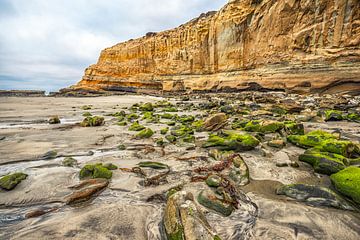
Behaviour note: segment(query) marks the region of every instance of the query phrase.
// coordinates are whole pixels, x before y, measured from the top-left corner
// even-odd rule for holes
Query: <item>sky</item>
[[[31,89],[53,91],[72,85],[80,80],[86,67],[97,62],[101,50],[127,40],[138,38],[149,32],[162,31],[176,27],[198,16],[204,12],[220,9],[228,0],[0,0],[0,89]]]

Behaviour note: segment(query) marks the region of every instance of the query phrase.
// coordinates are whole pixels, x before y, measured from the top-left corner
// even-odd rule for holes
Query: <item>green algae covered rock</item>
[[[324,206],[337,208],[347,210],[355,210],[345,199],[335,192],[328,188],[324,187],[304,184],[290,184],[288,185],[284,185],[278,188],[275,192],[279,195],[285,195],[296,200],[305,202],[311,205],[318,206]]]
[[[244,128],[245,131],[255,132],[268,133],[272,133],[276,132],[280,130],[284,127],[284,123],[275,121],[268,121],[252,120],[247,123]]]
[[[302,123],[298,123],[290,121],[286,121],[288,122],[284,122],[284,128],[285,132],[289,135],[304,135],[304,125]]]
[[[207,181],[205,181],[208,186],[211,187],[219,187],[222,181],[222,178],[220,176],[216,175],[211,175],[205,180]]]
[[[76,166],[78,164],[77,160],[72,157],[66,157],[62,162],[62,164],[63,166],[72,167]]]
[[[10,190],[14,189],[22,180],[26,179],[28,175],[20,172],[18,172],[16,173],[11,174],[1,177],[0,180],[0,188],[4,189],[9,191]]]
[[[152,103],[145,103],[139,106],[139,110],[143,112],[149,112],[154,110],[154,105],[153,107]]]
[[[104,167],[101,163],[97,163],[99,164],[88,164],[83,167],[80,171],[79,175],[80,179],[93,178],[100,178],[111,179],[112,175],[112,172],[108,169]]]
[[[358,157],[360,154],[360,150],[358,146],[352,142],[350,141],[339,140],[333,139],[327,139],[329,140],[325,140],[319,145],[315,147],[321,151],[334,153],[347,157]]]
[[[246,151],[251,150],[258,146],[259,142],[256,138],[250,135],[246,134],[240,134],[233,132],[228,131],[230,132],[223,132],[223,136],[215,135],[210,135],[207,141],[203,145],[203,147],[207,148],[208,147],[217,147],[222,150],[223,150]]]
[[[231,204],[225,202],[219,197],[214,193],[210,190],[202,190],[199,194],[197,198],[198,202],[205,207],[214,211],[224,216],[229,216],[233,212],[234,208]]]
[[[138,121],[136,121],[131,125],[130,126],[128,130],[131,131],[140,131],[144,129],[145,129],[145,127],[141,125],[140,125]]]
[[[173,143],[177,141],[177,138],[175,136],[171,135],[166,135],[165,137],[167,141],[170,141],[168,142]]]
[[[48,121],[49,124],[60,124],[61,122],[58,116],[52,116]]]
[[[182,115],[177,118],[178,122],[182,123],[184,124],[193,122],[195,119],[195,117],[191,115]]]
[[[243,186],[247,185],[250,181],[250,176],[249,169],[247,165],[243,159],[238,153],[232,160],[234,166],[232,167],[231,168],[229,174],[229,178],[233,180],[236,184],[238,186]]]
[[[339,171],[343,169],[349,164],[349,160],[345,157],[336,153],[322,152],[317,149],[312,148],[314,149],[309,149],[299,156],[299,160],[308,163],[312,165],[315,171],[315,172],[330,175]]]
[[[185,125],[180,125],[178,126],[174,126],[171,131],[171,135],[173,135],[177,137],[180,137],[185,136],[189,134],[194,134],[194,133],[193,129]]]
[[[114,170],[118,169],[118,167],[112,163],[106,163],[102,165],[104,166],[103,167],[108,169],[109,170]]]
[[[138,119],[139,117],[139,115],[135,113],[131,113],[126,116],[126,117],[128,121],[132,121]]]
[[[168,165],[158,162],[148,161],[144,161],[146,162],[141,162],[137,164],[140,167],[146,167],[156,169],[168,169],[169,167]]]
[[[122,126],[126,126],[127,124],[127,122],[125,121],[121,121],[117,123],[117,125]]]
[[[104,117],[96,116],[88,116],[90,117],[86,117],[81,123],[81,126],[84,127],[92,127],[104,125],[105,121],[104,122]]]
[[[351,198],[360,205],[360,168],[358,167],[352,166],[347,168],[346,168],[339,172],[330,176],[331,181],[337,190],[341,193]]]
[[[291,135],[287,137],[287,140],[295,145],[296,145],[303,148],[309,148],[320,145],[323,141],[330,139],[337,139],[337,136],[333,135],[330,133],[320,130],[316,130],[303,135]]]
[[[149,128],[146,128],[144,129],[137,134],[136,133],[136,138],[140,139],[149,138],[154,134],[153,130]]]
[[[196,132],[200,132],[203,131],[204,125],[204,121],[202,120],[196,120],[198,121],[194,121],[191,125],[191,126]]]
[[[164,135],[169,131],[169,128],[167,127],[162,129],[161,128],[160,132],[163,136]]]
[[[88,117],[93,115],[89,112],[85,112],[81,115],[84,117]]]
[[[324,112],[325,116],[325,121],[339,121],[343,120],[343,116],[341,111],[333,110],[327,110]]]
[[[360,122],[360,114],[358,113],[350,113],[346,115],[345,118],[346,120],[356,122]]]

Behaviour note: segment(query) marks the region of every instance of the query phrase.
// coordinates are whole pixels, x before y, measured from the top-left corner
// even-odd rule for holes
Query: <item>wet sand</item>
[[[208,156],[207,150],[199,147],[189,150],[183,147],[168,144],[165,148],[155,147],[154,138],[161,136],[158,132],[151,139],[135,140],[132,132],[128,131],[128,126],[118,126],[116,118],[108,115],[139,102],[155,102],[163,98],[138,95],[88,98],[20,98],[12,97],[0,99],[0,177],[12,172],[21,171],[29,175],[27,179],[21,182],[14,190],[7,192],[0,190],[0,239],[164,239],[164,235],[160,227],[165,201],[157,198],[166,192],[170,188],[189,181],[189,170],[196,167],[209,165],[207,161],[181,161],[175,160],[182,157]],[[296,159],[304,150],[290,145],[280,150],[265,147],[266,154],[258,149],[241,153],[250,170],[250,184],[241,188],[257,206],[256,215],[253,206],[245,203],[228,218],[203,209],[210,224],[223,239],[358,239],[360,232],[360,218],[359,213],[323,207],[313,207],[275,194],[276,187],[285,184],[301,182],[329,186],[329,177],[314,173],[309,165],[299,162],[300,168],[277,167],[276,163],[285,155],[291,160]],[[156,161],[165,163],[171,167],[171,172],[167,179],[168,183],[157,186],[144,187],[140,184],[142,179],[136,174],[119,170],[114,171],[110,185],[96,197],[87,202],[73,206],[64,205],[64,197],[71,193],[69,186],[79,183],[78,175],[81,167],[88,163],[112,163],[122,168],[131,168],[141,161]],[[358,139],[360,126],[356,123],[342,122],[344,123],[305,123],[307,130],[319,128],[326,130],[336,130],[340,126],[345,135],[353,139]],[[78,123],[82,121],[84,111],[105,117],[105,125],[92,128],[81,127]],[[56,209],[40,217],[26,219],[24,214],[39,209]],[[62,166],[61,163],[65,156],[71,155],[79,162],[79,166],[72,168]],[[207,186],[203,182],[185,186],[186,190],[195,194]],[[47,120],[54,115],[59,115],[62,124],[48,125]],[[52,159],[43,159],[44,154],[56,150],[57,156]],[[164,124],[147,124],[154,130],[160,130]],[[83,105],[92,105],[91,110],[81,110]],[[127,150],[116,149],[121,144],[127,145]],[[148,175],[156,175],[158,171],[148,170]],[[152,146],[150,153],[144,146]],[[208,136],[202,133],[197,135],[201,141],[200,136]]]

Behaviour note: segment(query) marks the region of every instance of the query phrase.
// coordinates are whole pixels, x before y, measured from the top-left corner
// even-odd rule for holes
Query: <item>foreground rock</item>
[[[22,173],[18,172],[20,173],[15,173],[4,176],[1,178],[0,179],[0,188],[7,190],[11,190],[15,188],[22,180],[26,179],[28,175],[23,173]]]
[[[184,191],[180,191],[175,193],[168,198],[167,203],[165,208],[164,219],[164,225],[167,236],[169,240],[201,239],[206,240],[221,240],[216,234],[209,224],[200,209],[199,210],[194,201],[194,198],[191,193],[188,193]]]
[[[240,152],[243,151],[248,151],[253,149],[257,146],[259,145],[259,141],[254,137],[250,135],[246,134],[241,134],[234,132],[229,131],[227,132],[223,132],[222,134],[214,135],[210,135],[206,143],[203,144],[203,147],[207,148],[210,147],[216,147],[222,150],[232,150]]]
[[[77,190],[64,198],[66,199],[65,200],[66,204],[72,204],[81,202],[89,200],[92,197],[100,191],[104,189],[104,188],[108,186],[109,182],[108,180],[101,178],[97,179],[90,179],[82,181],[80,184],[70,187],[72,189]]]
[[[348,210],[354,210],[354,208],[348,203],[339,195],[333,191],[328,188],[317,186],[302,184],[291,184],[289,185],[284,185],[277,189],[276,193],[280,195],[285,195],[292,198],[296,199],[296,200],[305,202],[312,205],[319,206],[324,206],[331,207]]]
[[[351,198],[360,205],[360,168],[352,166],[345,169],[337,173],[330,176],[330,178],[336,189],[343,194]]]

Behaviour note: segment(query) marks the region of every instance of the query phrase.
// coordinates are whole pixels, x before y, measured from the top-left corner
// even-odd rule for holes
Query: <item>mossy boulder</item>
[[[227,121],[227,117],[225,113],[217,113],[207,118],[204,122],[203,126],[204,130],[209,131],[216,131],[220,129],[226,125]]]
[[[49,118],[48,123],[51,124],[60,124],[61,122],[58,116],[53,116]]]
[[[194,121],[191,125],[191,126],[196,132],[200,132],[203,131],[204,127],[204,121],[202,120],[196,120],[198,121]]]
[[[177,138],[173,135],[167,135],[166,134],[165,139],[171,143],[173,143],[177,141]]]
[[[180,125],[173,127],[170,133],[175,136],[180,137],[190,134],[194,134],[194,133],[193,129],[185,125]]]
[[[81,115],[84,117],[88,117],[93,115],[89,112],[85,112]]]
[[[92,109],[92,105],[85,105],[80,108],[83,110],[88,110]]]
[[[321,145],[323,141],[330,139],[337,139],[338,137],[330,133],[320,130],[316,130],[303,135],[289,135],[287,138],[288,141],[298,146],[306,149],[309,148],[316,146]]]
[[[172,106],[170,107],[171,106],[164,108],[163,111],[166,112],[178,112],[178,109]]]
[[[211,147],[216,147],[222,150],[246,151],[248,151],[253,149],[257,146],[258,146],[260,142],[254,137],[250,135],[246,134],[241,134],[228,131],[230,132],[223,132],[222,134],[218,135],[210,135],[208,139],[202,146],[206,148]]]
[[[298,123],[290,121],[286,121],[285,123],[284,121],[284,129],[287,135],[304,135],[304,125],[302,123]]]
[[[136,138],[139,139],[149,138],[154,134],[153,130],[149,128],[146,128],[142,130],[137,134],[136,133]]]
[[[158,123],[160,122],[159,115],[157,115],[152,112],[144,112],[142,119],[145,120],[146,120],[147,123]]]
[[[350,141],[331,139],[327,139],[329,140],[325,140],[319,145],[315,147],[321,151],[334,153],[347,157],[359,157],[360,155],[360,151],[359,146],[354,143]]]
[[[139,110],[145,112],[149,112],[154,110],[154,105],[153,107],[152,103],[143,103],[145,104],[141,104],[139,107]]]
[[[167,169],[170,167],[167,165],[159,162],[149,161],[144,161],[146,162],[141,162],[137,164],[140,167],[144,167],[156,169]]]
[[[346,120],[354,122],[360,122],[360,114],[358,113],[350,113],[346,115],[345,118]]]
[[[101,163],[97,163],[99,164],[88,164],[83,167],[80,171],[79,175],[80,179],[93,178],[100,178],[111,179],[112,175],[112,172],[108,169],[104,167]]]
[[[328,188],[324,187],[304,184],[290,184],[288,185],[284,185],[278,188],[275,192],[279,195],[285,195],[296,200],[305,202],[311,205],[318,206],[324,206],[337,208],[347,210],[355,210],[345,199],[335,192]]]
[[[77,160],[72,157],[66,157],[62,162],[62,164],[63,166],[72,167],[76,166],[78,164]]]
[[[139,117],[139,115],[135,113],[131,113],[127,115],[126,118],[128,121],[132,121],[138,119]]]
[[[103,167],[108,169],[109,170],[115,170],[119,168],[114,164],[112,163],[106,163],[102,165],[104,166]]]
[[[343,113],[341,111],[335,110],[327,110],[324,112],[325,116],[325,121],[339,121],[343,120]]]
[[[341,193],[351,198],[360,205],[360,168],[358,167],[352,166],[347,168],[346,168],[339,172],[330,176],[331,181],[337,190]]]
[[[166,119],[172,119],[177,115],[174,115],[169,113],[165,113],[161,115],[161,118]]]
[[[113,113],[112,115],[111,113],[111,116],[120,118],[124,118],[126,115],[125,111],[121,110],[123,111]]]
[[[126,126],[127,124],[127,122],[125,121],[121,121],[117,123],[117,125],[122,126]]]
[[[26,179],[28,175],[24,173],[18,172],[12,174],[6,175],[0,178],[0,188],[4,189],[9,191],[15,188],[22,180]]]
[[[268,133],[273,133],[279,131],[284,128],[284,123],[275,121],[266,121],[256,120],[252,120],[247,123],[244,128],[245,131],[255,132]]]
[[[98,116],[88,116],[90,117],[86,117],[81,123],[81,126],[84,127],[92,127],[104,125],[105,121],[104,122],[104,117]]]
[[[191,115],[182,115],[178,117],[177,120],[179,122],[184,124],[191,123],[195,120],[195,117]]]
[[[176,124],[176,122],[174,121],[170,121],[165,123],[169,126],[175,126]]]
[[[234,209],[233,205],[223,201],[222,198],[210,190],[202,190],[199,194],[197,198],[197,201],[202,205],[207,208],[212,210],[224,216],[230,216]]]
[[[205,181],[208,186],[211,187],[219,187],[221,185],[222,179],[220,176],[216,175],[211,175],[205,180],[207,181]]]
[[[146,128],[142,125],[140,125],[138,121],[136,121],[127,129],[130,131],[140,131],[144,129]]]
[[[308,163],[312,165],[315,171],[315,172],[330,175],[344,169],[349,162],[347,158],[341,155],[335,153],[323,152],[313,148],[314,149],[309,149],[299,156],[299,160]]]
[[[160,132],[162,135],[168,134],[167,133],[169,130],[169,128],[168,127],[161,129]]]

